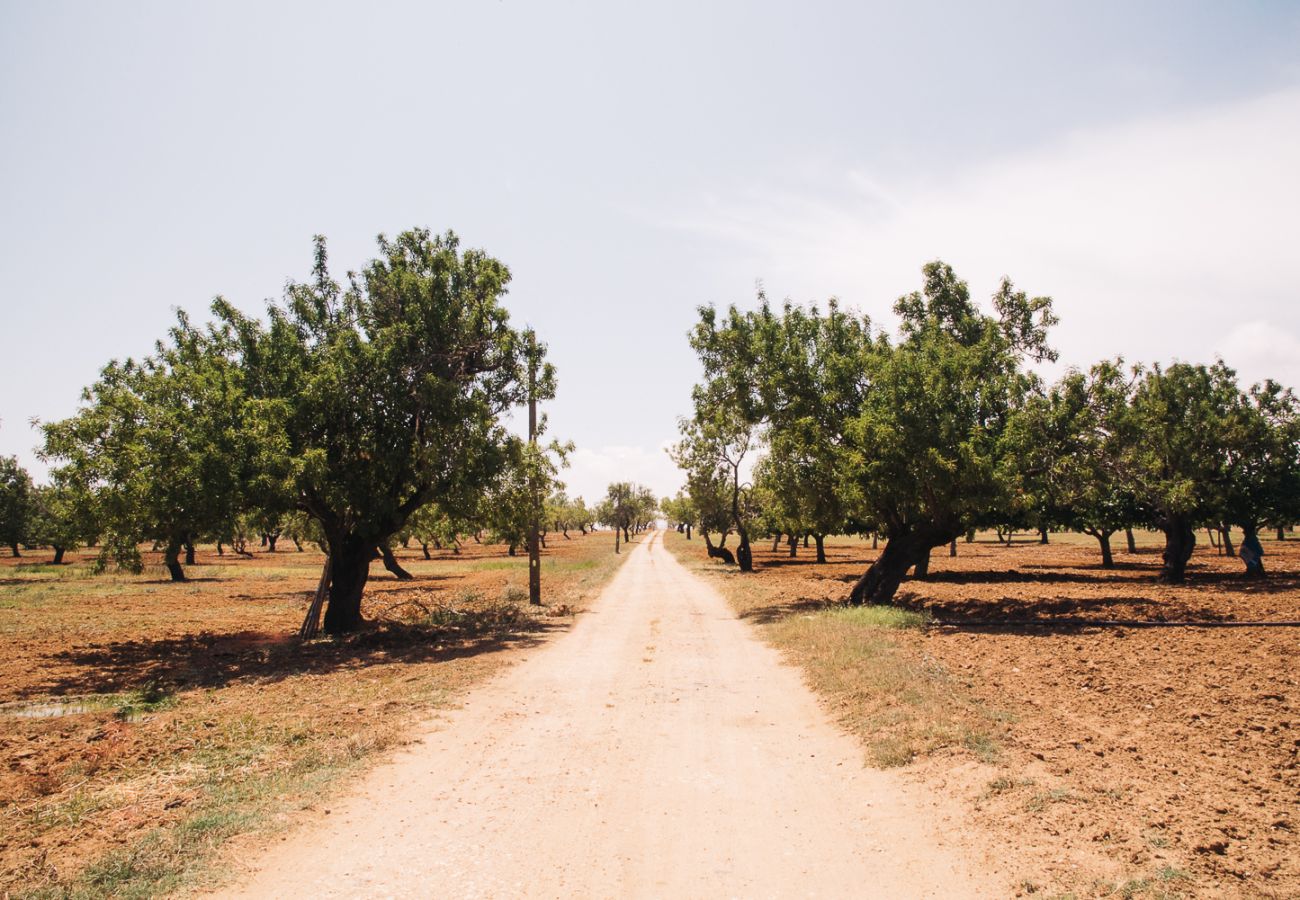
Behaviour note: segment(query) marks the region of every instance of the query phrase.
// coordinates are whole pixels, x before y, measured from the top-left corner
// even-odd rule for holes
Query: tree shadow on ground
[[[988,585],[993,584],[1075,584],[1088,585],[1156,583],[1159,567],[1134,567],[1125,574],[1119,570],[1091,569],[1023,566],[1034,571],[1007,570],[951,571],[932,571],[924,578],[906,577],[904,584]],[[1207,571],[1201,564],[1190,564],[1184,584],[1164,586],[1171,590],[1185,590],[1192,593],[1209,589],[1220,591],[1225,589],[1257,594],[1291,593],[1300,590],[1300,573],[1288,571],[1274,572],[1263,578],[1252,578],[1244,572]],[[854,574],[826,574],[821,578],[852,585],[861,576]]]
[[[175,690],[203,687],[219,687],[242,681],[276,682],[299,675],[396,663],[438,662],[462,659],[515,647],[529,647],[541,644],[546,634],[566,628],[569,620],[547,620],[525,616],[504,622],[497,610],[481,614],[465,613],[449,624],[407,624],[387,621],[369,624],[363,631],[338,639],[321,639],[303,643],[290,634],[242,631],[223,634],[205,632],[172,638],[91,644],[48,655],[47,660],[57,673],[17,695],[25,699],[41,696],[116,693],[156,680]]]
[[[814,614],[828,609],[846,606],[841,602],[831,601],[824,598],[801,597],[746,610],[739,617],[761,625],[771,624],[797,614]]]

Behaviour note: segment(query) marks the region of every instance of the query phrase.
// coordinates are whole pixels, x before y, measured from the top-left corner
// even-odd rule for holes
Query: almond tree
[[[1145,506],[1149,523],[1165,533],[1161,582],[1181,584],[1196,542],[1195,527],[1202,522],[1221,522],[1233,478],[1232,440],[1250,430],[1250,414],[1233,371],[1220,361],[1211,366],[1176,363],[1165,369],[1157,365],[1145,372],[1136,387],[1123,419],[1125,464],[1132,476],[1138,500]]]
[[[509,458],[509,439],[501,415],[528,400],[524,369],[526,341],[511,325],[502,301],[510,278],[506,265],[478,250],[461,250],[458,237],[416,229],[378,240],[379,255],[343,287],[329,275],[324,238],[317,238],[312,281],[288,285],[283,302],[269,305],[267,323],[248,317],[220,299],[213,311],[239,335],[253,421],[263,437],[267,475],[319,524],[330,556],[325,631],[335,634],[355,631],[362,624],[361,603],[374,548],[386,546],[419,508],[432,501],[453,512],[478,499]],[[554,370],[539,368],[538,398],[554,396]]]
[[[1002,471],[1012,497],[1012,507],[1028,513],[1038,522],[1067,526],[1097,539],[1104,568],[1115,568],[1109,539],[1116,533],[1144,517],[1126,467],[1122,419],[1126,412],[1130,386],[1121,360],[1099,362],[1088,372],[1070,371],[1046,392],[1033,394],[1012,417],[1003,438]]]

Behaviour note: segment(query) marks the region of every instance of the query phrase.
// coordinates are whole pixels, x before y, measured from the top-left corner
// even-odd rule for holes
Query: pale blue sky
[[[687,408],[696,369],[684,336],[700,303],[752,302],[756,278],[775,296],[818,301],[834,293],[886,323],[892,298],[915,287],[920,264],[940,255],[987,297],[1003,272],[1030,291],[1055,296],[1064,320],[1056,339],[1069,363],[1122,352],[1136,359],[1208,359],[1218,351],[1251,378],[1269,374],[1300,383],[1300,256],[1294,219],[1300,195],[1300,5],[1279,3],[879,4],[859,3],[112,3],[0,2],[0,451],[35,465],[30,417],[64,417],[107,359],[147,352],[178,306],[199,314],[218,292],[251,311],[309,267],[311,234],[327,234],[339,274],[369,258],[375,234],[417,225],[448,229],[508,262],[516,276],[507,304],[519,322],[536,325],[560,371],[560,398],[550,407],[553,434],[578,442],[571,487],[590,496],[615,474],[671,490],[675,476],[660,449]]]

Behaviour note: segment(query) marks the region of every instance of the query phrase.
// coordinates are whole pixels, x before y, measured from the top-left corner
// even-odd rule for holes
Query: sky
[[[0,448],[43,477],[32,419],[51,421],[74,413],[82,389],[109,359],[147,354],[181,308],[202,319],[216,294],[253,313],[310,270],[312,234],[325,234],[337,275],[372,257],[375,237],[418,225],[456,233],[510,265],[512,320],[537,328],[559,373],[559,396],[547,406],[552,435],[577,444],[565,477],[571,492],[596,500],[610,480],[637,480],[667,495],[681,483],[667,454],[699,370],[685,337],[701,304],[753,306],[758,282],[772,298],[823,302],[832,295],[891,329],[893,299],[920,286],[920,266],[935,257],[950,262],[984,304],[1004,274],[1032,295],[1051,295],[1061,320],[1052,337],[1066,367],[1117,355],[1143,362],[1226,360],[1247,383],[1267,376],[1300,387],[1300,3],[1037,3],[671,2],[71,3],[0,1]]]

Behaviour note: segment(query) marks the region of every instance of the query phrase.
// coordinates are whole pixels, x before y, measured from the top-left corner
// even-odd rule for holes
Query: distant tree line
[[[1104,567],[1114,566],[1110,539],[1135,527],[1158,529],[1165,539],[1161,580],[1181,583],[1200,528],[1243,531],[1250,571],[1262,575],[1256,534],[1265,527],[1283,528],[1300,519],[1300,413],[1292,391],[1270,380],[1244,390],[1226,364],[1129,365],[1110,359],[1046,385],[1027,366],[1056,358],[1047,334],[1057,322],[1048,297],[1029,297],[1004,279],[985,314],[971,301],[968,286],[940,261],[924,266],[922,288],[894,303],[900,326],[895,337],[831,302],[825,311],[788,302],[776,310],[761,292],[756,311],[702,307],[689,339],[704,366],[704,381],[693,390],[694,414],[680,422],[682,437],[671,453],[687,478],[685,490],[662,507],[677,524],[697,527],[710,554],[752,570],[751,537],[762,534],[815,540],[821,561],[825,534],[879,534],[885,549],[849,592],[853,603],[889,603],[909,569],[924,573],[932,551],[980,528],[1075,530],[1096,538]],[[734,559],[724,542],[733,533],[738,541]]]

